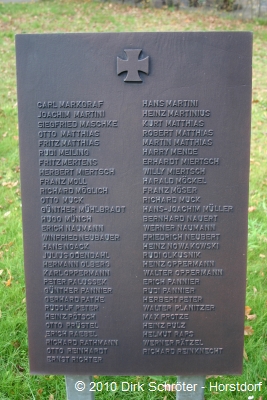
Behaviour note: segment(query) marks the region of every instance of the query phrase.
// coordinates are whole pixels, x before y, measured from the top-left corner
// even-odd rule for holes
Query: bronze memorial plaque
[[[247,228],[251,90],[251,69],[252,35],[247,32],[208,33],[137,33],[23,34],[16,37],[21,171],[26,282],[31,372],[47,374],[176,375],[241,374],[242,366]]]

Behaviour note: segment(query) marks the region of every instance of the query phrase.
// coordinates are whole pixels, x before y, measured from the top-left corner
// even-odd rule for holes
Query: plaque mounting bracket
[[[204,400],[205,378],[205,376],[177,376],[176,399],[177,400]],[[186,384],[184,385],[189,390],[182,390],[184,391],[179,390],[179,386],[178,385],[179,383]]]
[[[65,376],[66,389],[67,395],[67,400],[93,400],[95,399],[94,392],[90,390],[92,386],[91,384],[93,380],[92,376],[87,376],[74,375],[70,376]]]

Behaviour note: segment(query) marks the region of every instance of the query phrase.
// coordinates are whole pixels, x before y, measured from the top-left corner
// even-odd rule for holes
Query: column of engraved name
[[[208,343],[204,343],[194,328],[194,317],[198,312],[212,313],[217,307],[213,304],[207,304],[201,289],[201,281],[210,277],[222,277],[223,271],[216,267],[216,263],[212,254],[220,249],[220,234],[217,229],[218,214],[205,212],[206,206],[202,200],[203,193],[207,190],[210,168],[219,169],[220,159],[211,155],[201,156],[201,149],[212,149],[215,133],[210,125],[211,111],[201,108],[198,100],[143,100],[143,107],[143,258],[143,351],[143,355],[206,354],[221,354],[222,350],[219,346],[210,348]]]
[[[108,207],[94,204],[94,195],[100,195],[103,199],[111,193],[109,187],[101,184],[101,177],[115,178],[115,169],[111,166],[99,166],[98,151],[105,128],[116,129],[119,121],[106,119],[103,101],[51,101],[37,103],[39,163],[42,234],[46,338],[47,362],[60,363],[102,363],[112,347],[118,345],[118,340],[112,338],[106,339],[101,330],[98,319],[99,313],[114,291],[109,282],[111,274],[111,254],[105,248],[105,243],[112,242],[115,246],[120,240],[120,234],[108,232],[105,226],[105,214],[111,212],[125,212],[125,207],[116,205]]]

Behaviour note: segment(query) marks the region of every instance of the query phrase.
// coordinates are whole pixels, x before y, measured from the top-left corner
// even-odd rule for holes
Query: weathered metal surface
[[[247,225],[247,209],[251,88],[251,33],[134,33],[17,35],[17,67],[24,238],[31,371],[35,373],[70,374],[174,374],[195,375],[241,373],[242,363]]]

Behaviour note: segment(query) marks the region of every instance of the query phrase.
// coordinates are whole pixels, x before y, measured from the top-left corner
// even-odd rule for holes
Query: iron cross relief
[[[127,49],[123,51],[125,52],[127,56],[127,60],[122,59],[119,57],[117,57],[117,74],[119,75],[123,72],[127,72],[127,77],[123,80],[126,82],[142,82],[142,80],[139,75],[139,71],[148,74],[149,72],[149,57],[147,56],[146,58],[139,60],[139,56],[142,50],[140,49]]]

